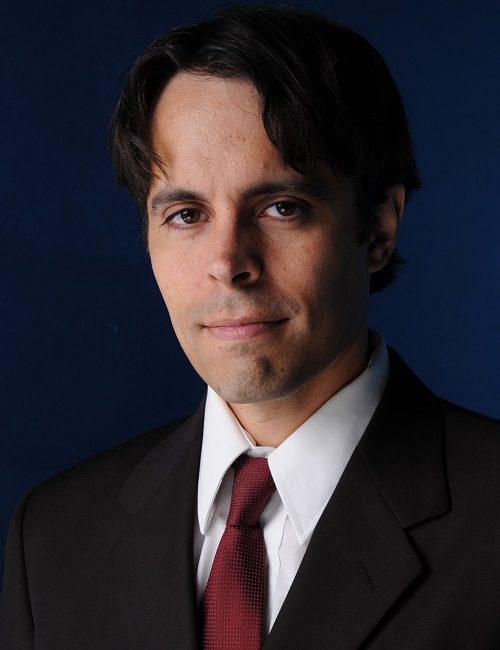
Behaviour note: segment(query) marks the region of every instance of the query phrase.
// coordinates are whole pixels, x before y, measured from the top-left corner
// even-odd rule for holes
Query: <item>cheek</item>
[[[191,319],[190,314],[193,306],[202,303],[200,269],[195,261],[187,259],[187,255],[181,255],[176,252],[168,253],[162,250],[160,255],[157,250],[151,250],[151,264],[154,275],[166,307],[173,327],[179,340],[184,347],[190,335],[191,327]]]
[[[164,298],[165,299],[168,294],[169,287],[171,282],[170,277],[169,268],[165,261],[164,257],[156,254],[150,250],[150,260],[154,276],[157,284]]]
[[[326,318],[342,319],[343,315],[348,316],[350,302],[356,302],[363,291],[362,287],[366,282],[368,274],[363,253],[360,247],[352,242],[347,242],[338,237],[329,236],[321,237],[312,245],[303,247],[301,254],[291,266],[295,286],[300,287],[305,300],[319,319]]]
[[[342,260],[335,246],[329,237],[318,237],[316,240],[287,255],[291,272],[298,286],[302,285],[304,294],[310,294],[311,299],[320,294],[329,294],[342,270]]]
[[[163,255],[159,256],[152,253],[151,258],[152,270],[163,298],[171,316],[176,314],[176,306],[182,296],[182,293],[185,288],[181,286],[180,280],[182,276],[178,266],[175,261]]]

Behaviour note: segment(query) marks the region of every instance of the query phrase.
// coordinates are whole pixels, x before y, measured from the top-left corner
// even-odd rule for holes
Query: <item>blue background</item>
[[[164,1],[89,0],[81,2],[4,2],[0,10],[1,55],[0,64],[1,221],[0,294],[1,305],[0,548],[14,504],[31,485],[85,457],[195,408],[204,387],[180,352],[142,245],[138,212],[129,196],[114,183],[106,142],[106,128],[126,70],[151,39],[174,25],[212,15],[212,6],[192,0],[175,9]],[[500,11],[498,2],[422,0],[418,2],[342,0],[302,4],[347,22],[377,46],[392,70],[408,106],[424,187],[407,209],[399,250],[409,260],[398,283],[372,301],[372,323],[436,392],[475,410],[499,416],[498,381],[500,303],[498,287],[500,136]]]

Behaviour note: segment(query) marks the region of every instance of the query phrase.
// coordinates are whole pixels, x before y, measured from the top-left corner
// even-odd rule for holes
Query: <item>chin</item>
[[[250,367],[238,368],[236,363],[229,370],[215,377],[208,378],[207,383],[227,402],[237,404],[246,404],[273,401],[287,396],[295,392],[307,381],[308,377],[297,369],[287,368],[280,364],[273,363],[270,359],[261,359]]]

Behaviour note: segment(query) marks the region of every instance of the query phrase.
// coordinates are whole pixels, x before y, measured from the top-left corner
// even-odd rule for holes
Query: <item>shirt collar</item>
[[[198,489],[198,517],[201,534],[205,535],[213,514],[215,500],[224,477],[228,469],[239,456],[251,449],[252,443],[246,436],[242,428],[225,401],[210,387],[208,387],[205,412],[203,438],[200,462]]]
[[[224,400],[208,386],[198,488],[198,517],[201,534],[205,535],[213,513],[215,500],[222,481],[229,467],[241,454],[248,452],[269,457],[269,466],[279,494],[298,540],[302,545],[309,539],[353,452],[368,424],[380,400],[387,381],[389,370],[388,353],[383,339],[376,334],[376,345],[367,367],[357,378],[332,397],[276,449],[256,447],[241,426]]]

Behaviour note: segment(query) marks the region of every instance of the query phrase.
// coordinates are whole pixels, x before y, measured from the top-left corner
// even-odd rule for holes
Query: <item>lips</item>
[[[236,341],[241,340],[246,340],[264,335],[272,332],[285,322],[287,319],[269,320],[260,320],[253,318],[244,318],[242,319],[223,319],[209,325],[205,325],[205,328],[216,338],[220,340]]]

